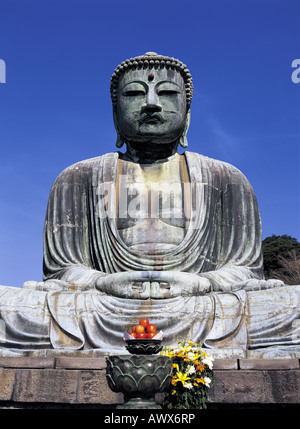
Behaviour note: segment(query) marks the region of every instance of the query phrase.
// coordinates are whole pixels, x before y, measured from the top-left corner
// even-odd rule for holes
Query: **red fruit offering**
[[[149,324],[149,320],[146,318],[144,318],[140,320],[139,324],[145,327],[146,329]]]
[[[145,332],[145,330],[144,326],[143,326],[139,324],[140,325],[136,325],[135,330],[135,331],[137,334]]]
[[[128,334],[130,335],[134,338],[139,339],[151,339],[155,337],[157,333],[157,329],[155,324],[151,324],[149,323],[149,319],[145,318],[141,318],[138,325],[133,325],[130,333]]]
[[[156,333],[156,325],[152,324],[149,324],[147,327],[147,333]]]

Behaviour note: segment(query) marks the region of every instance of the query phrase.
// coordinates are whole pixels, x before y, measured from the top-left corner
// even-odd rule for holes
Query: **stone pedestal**
[[[40,408],[87,408],[108,409],[115,408],[125,402],[123,393],[114,392],[109,388],[106,377],[106,364],[105,357],[92,358],[83,356],[79,358],[77,351],[77,357],[66,356],[38,357],[0,357],[0,408]],[[293,359],[215,359],[214,366],[214,380],[209,390],[208,403],[208,408],[261,408],[265,409],[277,407],[288,408],[300,407],[300,373],[299,358]],[[162,401],[163,393],[154,395],[158,404]]]

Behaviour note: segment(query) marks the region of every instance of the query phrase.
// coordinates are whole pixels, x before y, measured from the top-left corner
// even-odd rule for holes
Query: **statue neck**
[[[156,161],[161,161],[177,153],[178,142],[166,144],[162,144],[144,143],[145,144],[137,143],[126,143],[127,147],[127,150],[123,157],[124,160],[128,160],[141,163],[152,163]]]

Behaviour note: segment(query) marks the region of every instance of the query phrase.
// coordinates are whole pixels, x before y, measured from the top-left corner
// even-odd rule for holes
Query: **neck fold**
[[[158,161],[162,161],[167,158],[177,153],[177,149],[178,143],[173,141],[173,143],[165,144],[143,143],[145,144],[137,143],[126,143],[127,147],[127,152],[123,155],[123,159],[141,163],[152,163]]]

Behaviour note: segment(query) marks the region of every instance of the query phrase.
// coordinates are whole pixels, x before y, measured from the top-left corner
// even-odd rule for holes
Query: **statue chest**
[[[142,166],[138,164],[121,162],[116,187],[116,211],[117,228],[122,239],[126,245],[135,250],[151,252],[166,250],[178,245],[184,238],[186,229],[185,196],[185,187],[190,184],[182,180],[182,175],[180,169],[180,162],[175,162]]]

